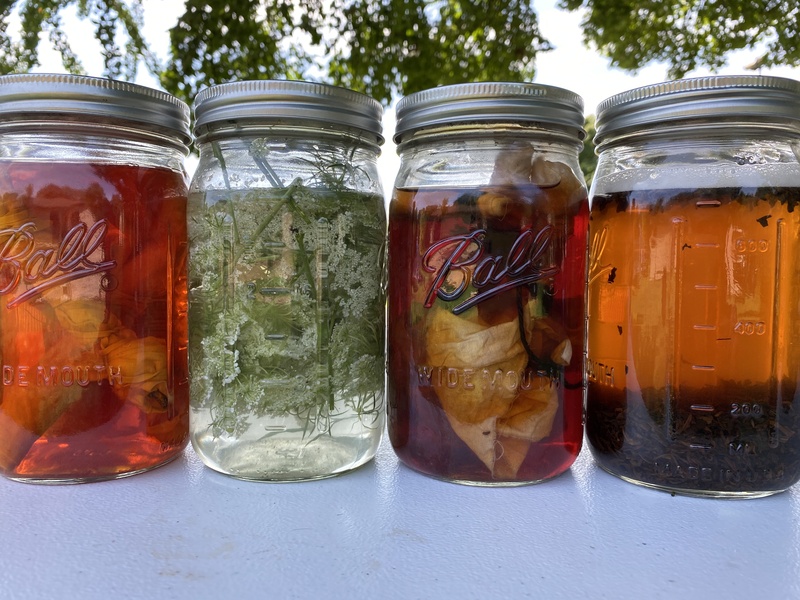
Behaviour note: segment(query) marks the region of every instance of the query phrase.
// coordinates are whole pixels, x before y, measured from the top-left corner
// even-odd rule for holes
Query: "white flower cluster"
[[[240,335],[242,324],[247,323],[247,316],[239,307],[235,306],[221,314],[212,334],[201,341],[206,361],[206,372],[213,377],[219,379],[223,385],[229,384],[235,380],[241,371],[238,364],[239,352],[235,347]]]
[[[194,348],[190,353],[194,402],[210,408],[214,419],[214,434],[242,432],[254,418],[265,414],[302,416],[327,430],[334,415],[344,412],[344,404],[373,421],[383,405],[383,351],[385,219],[381,198],[360,194],[289,188],[251,191],[214,203],[204,197],[199,214],[194,214],[190,231],[190,331]]]

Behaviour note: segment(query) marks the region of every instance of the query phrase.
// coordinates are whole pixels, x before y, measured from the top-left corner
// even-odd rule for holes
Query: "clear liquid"
[[[303,434],[307,423],[292,416],[255,418],[244,433],[234,436],[224,434],[215,436],[211,432],[213,428],[213,418],[209,410],[192,410],[191,417],[194,431],[198,432],[192,439],[195,449],[202,457],[206,465],[224,474],[243,479],[265,481],[296,481],[326,478],[350,471],[368,462],[376,453],[384,420],[381,414],[368,423],[355,411],[345,409],[328,423],[330,427],[329,433],[316,430]]]
[[[235,477],[262,480],[297,480],[327,477],[356,467],[373,457],[383,430],[385,305],[384,288],[385,214],[381,197],[353,192],[334,192],[303,188],[213,193],[190,196],[189,318],[190,322],[191,417],[190,436],[196,451],[210,467]]]

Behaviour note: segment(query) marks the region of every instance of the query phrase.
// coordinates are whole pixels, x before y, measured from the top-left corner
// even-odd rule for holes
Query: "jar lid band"
[[[306,123],[310,121],[358,129],[376,138],[379,145],[383,142],[381,121],[383,110],[379,102],[368,96],[348,89],[324,84],[301,81],[254,80],[222,84],[203,89],[194,100],[195,124],[195,134],[200,138],[207,130],[209,125],[220,122],[248,120],[261,124],[284,122]]]
[[[449,85],[418,92],[401,99],[397,106],[397,120],[394,142],[401,143],[404,135],[426,128],[473,123],[538,123],[568,127],[576,130],[576,139],[583,139],[584,129],[583,98],[569,90],[540,84],[504,82],[483,82]]]
[[[599,104],[597,110],[595,144],[600,145],[622,131],[679,121],[706,119],[728,119],[763,120],[767,122],[791,121],[800,132],[800,82],[786,78],[756,75],[740,75],[736,76],[716,76],[678,80],[641,87],[612,96]]]
[[[186,146],[191,141],[190,126],[190,111],[188,105],[168,93],[135,84],[100,78],[64,74],[32,73],[0,76],[0,119],[28,118],[45,116],[62,120],[71,119],[76,120],[113,119],[152,129],[168,130]]]

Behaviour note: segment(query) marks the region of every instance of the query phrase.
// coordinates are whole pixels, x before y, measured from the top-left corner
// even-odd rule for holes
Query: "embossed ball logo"
[[[92,256],[99,252],[108,230],[108,221],[100,220],[90,226],[82,222],[71,228],[57,247],[37,247],[35,222],[27,222],[19,227],[0,230],[0,296],[12,296],[6,305],[11,309],[49,289],[81,278],[112,269],[117,264],[115,260],[98,261]],[[21,285],[25,286],[25,290],[15,296]]]
[[[458,315],[485,300],[513,288],[534,283],[556,275],[560,270],[558,266],[542,266],[543,258],[550,246],[554,231],[552,225],[547,225],[537,232],[530,230],[523,231],[518,237],[506,256],[487,254],[484,241],[487,234],[486,230],[479,229],[465,235],[448,237],[431,245],[422,257],[422,268],[435,276],[426,296],[424,307],[430,308],[437,297],[448,302],[458,299],[470,285],[477,290],[475,294],[453,308],[451,313]]]

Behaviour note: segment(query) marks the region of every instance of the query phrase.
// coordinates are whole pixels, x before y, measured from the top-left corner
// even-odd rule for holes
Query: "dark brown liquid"
[[[796,207],[800,197],[798,189],[763,189],[747,192],[736,189],[691,189],[617,193],[593,198],[590,233],[587,435],[598,463],[611,472],[655,487],[701,493],[767,492],[785,489],[800,479],[800,438],[798,431],[800,352],[794,340],[800,339],[800,260],[800,216]]]
[[[547,205],[548,192],[532,186],[513,188],[398,190],[390,207],[388,351],[389,435],[400,460],[417,470],[440,478],[476,482],[529,482],[550,478],[569,468],[580,450],[582,435],[585,250],[588,213],[585,195],[557,208]],[[479,197],[488,192],[511,199],[504,209],[489,217],[477,207]],[[503,434],[517,405],[526,405],[531,420],[522,425],[521,439]],[[485,453],[480,434],[497,440]],[[565,360],[561,351],[568,345],[571,355]],[[532,422],[542,415],[543,422]]]
[[[663,389],[647,389],[638,394],[589,383],[587,412],[587,434],[594,455],[600,465],[615,474],[659,487],[697,491],[750,492],[783,490],[800,479],[800,446],[796,438],[799,429],[796,384],[788,382],[777,392],[766,385],[743,385],[727,382],[713,389],[684,392],[681,397],[684,407],[677,407]],[[774,407],[776,394],[788,399]],[[701,411],[691,411],[690,406],[711,406]],[[709,405],[709,398],[719,399]]]
[[[85,480],[108,478],[157,466],[178,455],[188,439],[188,380],[186,352],[186,184],[182,174],[163,169],[113,165],[33,163],[0,163],[0,237],[0,318],[2,373],[0,392],[0,471],[10,477],[33,480]]]

